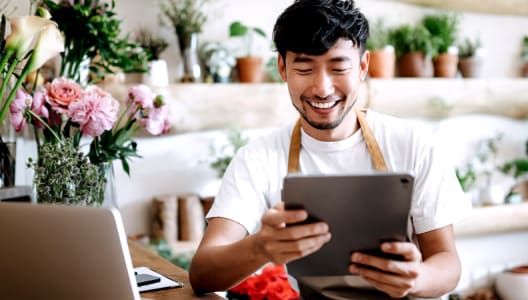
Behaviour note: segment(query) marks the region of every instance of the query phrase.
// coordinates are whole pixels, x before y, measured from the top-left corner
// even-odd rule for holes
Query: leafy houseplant
[[[247,144],[248,140],[247,138],[244,138],[239,130],[233,128],[229,130],[227,134],[227,138],[228,144],[218,148],[211,147],[211,153],[215,158],[210,164],[211,168],[217,171],[218,178],[222,178],[233,157],[241,147]]]
[[[397,60],[397,64],[398,76],[409,77],[431,77],[433,74],[431,58],[437,56],[437,49],[435,45],[435,41],[432,37],[430,32],[421,24],[415,26],[411,26],[406,24],[398,27],[391,31],[390,38],[394,44]]]
[[[499,168],[500,171],[506,174],[511,174],[517,181],[516,185],[512,189],[510,194],[515,193],[521,194],[523,199],[528,199],[528,145],[528,140],[525,145],[525,151],[526,157],[517,158],[506,162],[501,166]]]
[[[161,54],[168,46],[167,41],[159,36],[155,36],[153,32],[146,28],[142,28],[137,31],[135,39],[146,52],[148,61],[148,70],[143,75],[143,83],[155,86],[166,86],[168,83],[168,70],[166,61],[159,58]]]
[[[477,56],[478,51],[481,46],[481,42],[479,38],[471,39],[466,36],[458,45],[458,54],[459,58],[458,67],[463,77],[468,78],[475,77],[479,77],[481,72],[482,63],[483,63],[481,58]]]
[[[255,55],[253,52],[253,44],[255,36],[260,36],[266,39],[266,33],[261,29],[257,27],[251,27],[242,23],[239,21],[235,21],[230,24],[229,29],[229,36],[242,38],[243,42],[243,50],[237,58],[237,68],[239,76],[239,80],[242,82],[259,82],[262,80],[263,72],[263,58]]]
[[[422,21],[423,26],[430,32],[436,48],[437,55],[434,59],[434,71],[436,77],[455,77],[457,69],[458,57],[454,48],[458,27],[458,17],[454,14],[442,13],[444,14],[429,15],[425,16]]]
[[[130,42],[128,36],[120,37],[120,20],[116,18],[116,13],[114,12],[115,4],[113,0],[109,3],[103,3],[99,0],[61,0],[57,3],[52,0],[42,0],[45,7],[49,9],[53,20],[57,22],[65,37],[65,50],[62,56],[60,75],[73,79],[84,84],[88,83],[86,78],[81,78],[81,71],[85,66],[86,62],[91,63],[89,73],[95,80],[104,79],[107,74],[114,74],[117,67],[124,72],[146,72],[146,56],[137,43]]]
[[[223,43],[219,42],[208,42],[204,43],[200,49],[200,55],[204,63],[207,68],[208,73],[211,77],[208,81],[220,83],[226,83],[230,81],[231,70],[236,64],[235,58],[231,52]]]
[[[385,26],[382,19],[378,19],[371,28],[369,38],[367,41],[367,48],[370,52],[369,75],[375,78],[390,78],[394,77],[395,60],[396,60],[394,49],[391,39],[389,28]]]
[[[161,37],[157,36],[156,37],[152,31],[146,28],[140,28],[137,32],[135,38],[136,42],[146,51],[147,57],[149,61],[155,60],[159,60],[162,52],[166,50],[168,46],[168,42]]]

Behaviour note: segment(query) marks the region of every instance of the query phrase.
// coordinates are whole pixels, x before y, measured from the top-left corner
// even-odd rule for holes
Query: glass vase
[[[98,165],[100,175],[104,177],[103,185],[100,187],[102,192],[102,199],[100,203],[102,207],[114,208],[118,208],[116,188],[115,185],[115,174],[112,162],[105,162]]]
[[[198,52],[198,33],[193,33],[181,32],[178,36],[179,46],[183,64],[183,75],[180,82],[201,82],[202,72]]]
[[[1,125],[0,132],[0,188],[14,187],[15,183],[15,176],[16,154],[16,137],[14,129],[11,125],[9,121],[9,117],[5,117]]]

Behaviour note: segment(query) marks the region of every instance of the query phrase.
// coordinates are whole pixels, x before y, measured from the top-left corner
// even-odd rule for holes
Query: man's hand
[[[256,234],[258,251],[270,261],[276,264],[284,264],[295,259],[303,257],[316,251],[329,241],[331,237],[327,223],[320,222],[309,224],[290,226],[285,226],[288,224],[294,224],[306,220],[309,214],[304,210],[284,210],[284,203],[280,203],[263,214],[261,230]]]
[[[422,274],[422,257],[420,251],[413,243],[405,242],[387,242],[382,244],[381,249],[383,252],[401,255],[404,259],[403,261],[393,260],[378,257],[356,252],[351,255],[351,263],[349,270],[351,273],[360,275],[362,277],[376,288],[386,293],[392,297],[403,297],[413,293]]]

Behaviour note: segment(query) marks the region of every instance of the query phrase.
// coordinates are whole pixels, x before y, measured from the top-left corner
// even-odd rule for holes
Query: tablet
[[[379,250],[380,244],[385,241],[406,241],[414,180],[413,176],[408,173],[385,173],[378,173],[343,175],[289,175],[284,178],[282,196],[286,209],[295,209],[302,208],[306,209],[309,215],[307,222],[323,221],[328,223],[332,237],[330,242],[314,253],[287,264],[288,272],[294,276],[329,276],[350,275],[348,268],[351,253],[356,251],[383,256],[388,256]]]

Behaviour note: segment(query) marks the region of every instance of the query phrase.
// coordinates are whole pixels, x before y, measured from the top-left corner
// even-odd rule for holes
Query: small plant
[[[371,51],[382,49],[387,46],[392,45],[390,30],[384,23],[381,18],[375,22],[371,28],[369,37],[367,41],[367,49]]]
[[[247,144],[248,140],[247,138],[244,138],[239,130],[233,128],[228,131],[227,136],[228,145],[224,145],[218,149],[211,146],[211,151],[212,155],[216,157],[210,164],[211,168],[217,171],[218,178],[222,178],[226,170],[232,159],[239,149],[243,146]]]
[[[467,58],[475,56],[477,51],[481,46],[481,42],[480,38],[476,37],[475,39],[471,39],[467,37],[461,41],[458,45],[459,53],[458,51],[459,58]]]
[[[466,192],[470,191],[475,186],[477,178],[476,174],[471,165],[469,166],[468,166],[467,170],[463,171],[457,168],[455,171],[456,172],[456,176],[461,186],[463,191]]]
[[[430,32],[435,45],[437,53],[446,53],[449,47],[455,44],[459,21],[457,15],[453,14],[443,13],[445,14],[429,15],[425,16],[422,21],[423,26]]]
[[[523,37],[521,49],[521,59],[523,62],[528,63],[528,35],[527,35]]]
[[[139,43],[142,48],[147,52],[147,56],[149,61],[155,60],[159,60],[161,54],[168,46],[168,42],[164,39],[158,36],[155,36],[152,31],[146,28],[141,28],[137,31],[135,39],[137,43]]]
[[[228,77],[231,72],[231,68],[236,64],[235,58],[232,54],[230,50],[222,43],[218,42],[207,42],[209,43],[204,43],[200,49],[200,56],[208,70],[211,75],[216,76],[221,76]]]
[[[243,38],[244,46],[244,50],[245,50],[241,56],[246,57],[253,56],[253,46],[254,36],[258,35],[264,38],[268,37],[262,29],[255,27],[250,27],[244,24],[239,21],[231,22],[229,29],[229,33],[230,37],[239,37]]]
[[[403,56],[401,55],[412,52],[423,52],[428,57],[435,57],[438,53],[436,43],[436,39],[433,39],[431,33],[422,25],[418,25],[413,27],[409,25],[401,25],[401,26],[391,31],[390,36],[390,40],[393,42],[397,57]]]
[[[524,177],[527,173],[528,175],[528,140],[525,145],[525,153],[527,157],[523,158],[517,158],[512,160],[505,163],[501,166],[499,168],[500,171],[506,174],[510,174],[515,178],[517,178]]]

